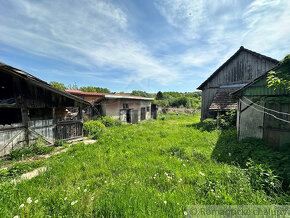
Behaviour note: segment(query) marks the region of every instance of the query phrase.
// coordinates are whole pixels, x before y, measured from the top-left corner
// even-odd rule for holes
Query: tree
[[[88,92],[103,93],[110,93],[110,90],[106,88],[97,87],[91,86],[85,86],[87,87],[83,86],[85,87],[80,87],[80,90],[84,92]]]
[[[138,96],[146,97],[150,97],[150,94],[144,91],[134,90],[131,92],[131,95]]]
[[[163,98],[163,94],[160,90],[156,95],[156,100],[162,100]]]
[[[67,87],[67,89],[74,90],[79,90],[78,86],[75,82],[72,86],[70,83]]]
[[[285,56],[285,57],[275,69],[269,72],[267,77],[268,87],[273,87],[275,90],[280,88],[289,90],[290,92],[290,54],[289,54]]]
[[[51,81],[49,84],[52,86],[61,90],[64,91],[66,90],[66,86],[62,83],[54,81]]]

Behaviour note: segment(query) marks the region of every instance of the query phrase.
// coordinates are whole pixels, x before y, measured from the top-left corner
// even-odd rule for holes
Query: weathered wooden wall
[[[202,90],[202,107],[201,111],[202,115],[201,119],[203,120],[209,117],[208,109],[213,100],[218,89],[222,86],[244,84],[248,83],[262,74],[274,67],[275,63],[274,62],[245,51],[241,51],[236,57],[227,64],[211,79],[206,83]]]
[[[19,148],[23,146],[23,142],[25,141],[25,129],[22,123],[14,123],[16,124],[6,125],[0,125],[0,157],[5,155],[9,154],[11,150]]]

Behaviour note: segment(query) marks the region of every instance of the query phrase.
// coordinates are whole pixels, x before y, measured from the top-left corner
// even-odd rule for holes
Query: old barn
[[[202,91],[202,97],[201,120],[208,118],[216,118],[217,115],[229,110],[233,109],[237,109],[237,100],[232,98],[231,98],[229,94],[244,86],[254,79],[258,77],[276,65],[278,61],[274,59],[260,54],[247,49],[242,46],[242,47],[222,65],[207,79],[197,88]]]
[[[278,150],[287,150],[290,146],[290,91],[285,88],[275,89],[267,86],[267,79],[268,71],[247,85],[233,93],[233,94],[238,100],[237,129],[239,139],[243,139],[249,137],[264,139],[269,145]],[[290,57],[288,60],[280,63],[271,70],[276,71],[287,69],[290,75]]]
[[[104,116],[108,115],[127,123],[137,123],[144,120],[147,120],[151,118],[156,118],[157,114],[157,110],[156,105],[152,105],[153,98],[148,98],[140,96],[127,95],[121,94],[114,94],[98,93],[84,92],[77,90],[66,90],[67,92],[77,96],[91,102],[97,110],[99,115]]]
[[[82,108],[90,106],[90,103],[82,99],[53,87],[47,83],[35,77],[28,73],[2,63],[0,63],[0,156],[9,154],[11,150],[19,148],[27,144],[33,143],[37,138],[41,137],[49,144],[54,144],[56,139],[67,140],[82,137]],[[75,113],[68,113],[72,108]]]

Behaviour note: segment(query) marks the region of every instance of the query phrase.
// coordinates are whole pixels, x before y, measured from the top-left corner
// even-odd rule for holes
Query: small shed
[[[237,100],[230,97],[230,93],[235,91],[239,89],[247,84],[251,81],[275,66],[278,62],[277,60],[255,52],[245,48],[242,45],[239,50],[234,54],[223,64],[207,79],[196,89],[202,90],[202,100],[201,117],[201,121],[207,118],[216,118],[220,114],[224,113],[232,109],[237,109]]]
[[[36,77],[28,73],[5,64],[0,63],[0,156],[8,155],[10,151],[32,143],[41,136],[48,144],[54,144],[56,139],[67,140],[82,137],[82,129],[83,125],[82,118],[82,108],[90,106],[90,103],[82,99],[53,87]],[[75,113],[69,113],[69,109],[73,109]]]
[[[131,123],[137,123],[143,120],[147,120],[151,118],[156,119],[157,115],[157,109],[156,105],[152,104],[153,98],[148,98],[140,96],[127,95],[121,94],[94,93],[88,92],[84,92],[77,90],[66,90],[67,92],[77,96],[91,102],[99,113],[95,115],[107,116],[106,115],[114,117],[115,119],[119,119],[124,122]]]
[[[233,96],[238,99],[237,128],[239,140],[249,137],[263,139],[272,147],[278,150],[289,149],[290,143],[290,91],[286,89],[275,89],[272,87],[268,87],[267,79],[268,71],[244,87],[232,93]],[[271,70],[275,71],[279,70],[283,65],[287,64],[290,70],[290,61],[285,62],[281,62]]]

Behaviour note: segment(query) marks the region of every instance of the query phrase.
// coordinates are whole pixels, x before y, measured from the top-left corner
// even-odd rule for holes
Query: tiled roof
[[[230,96],[230,92],[231,93],[239,89],[239,87],[233,87],[229,88],[220,88],[217,92],[215,97],[209,108],[211,110],[224,110],[237,109],[237,100]]]

